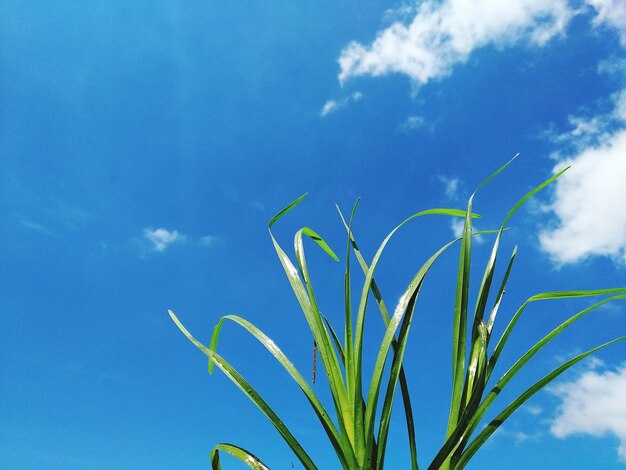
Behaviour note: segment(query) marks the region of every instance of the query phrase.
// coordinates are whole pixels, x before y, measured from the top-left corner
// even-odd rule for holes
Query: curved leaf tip
[[[274,223],[300,203],[308,194],[309,193],[305,193],[299,197],[280,211],[273,217],[272,217],[268,223],[268,228],[272,227]]]

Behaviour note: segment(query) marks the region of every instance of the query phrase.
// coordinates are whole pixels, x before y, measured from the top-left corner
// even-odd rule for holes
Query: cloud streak
[[[328,100],[324,105],[320,113],[321,117],[325,117],[325,116],[347,106],[352,103],[356,102],[362,99],[363,96],[362,93],[357,91],[346,97],[342,98],[338,100]]]

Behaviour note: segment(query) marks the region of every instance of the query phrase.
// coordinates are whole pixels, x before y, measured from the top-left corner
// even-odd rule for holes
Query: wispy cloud
[[[626,399],[626,363],[614,370],[598,371],[594,370],[588,371],[573,381],[562,383],[551,388],[550,392],[560,398],[561,402],[557,415],[551,426],[551,433],[558,438],[565,438],[572,435],[587,435],[599,437],[613,434],[619,440],[618,455],[620,460],[626,462]]]
[[[420,129],[425,128],[432,131],[434,126],[431,124],[429,125],[427,121],[424,117],[417,115],[412,115],[407,117],[407,118],[400,126],[400,130],[404,132],[409,132]]]
[[[543,46],[555,36],[563,34],[568,23],[575,11],[566,0],[510,0],[506,2],[495,2],[491,0],[448,0],[442,1],[427,0],[412,8],[405,7],[399,10],[397,19],[389,26],[378,33],[376,38],[369,46],[353,41],[341,53],[339,60],[340,70],[339,79],[342,83],[350,78],[365,75],[380,76],[392,73],[407,74],[416,84],[425,84],[431,80],[449,75],[456,64],[465,62],[475,49],[490,45],[502,48],[523,42],[528,45]]]
[[[186,241],[186,236],[178,232],[177,230],[169,231],[163,228],[151,229],[153,228],[144,228],[144,238],[150,242],[153,251],[162,252],[166,250],[172,243],[178,243]]]
[[[532,433],[528,433],[523,431],[517,430],[513,430],[506,426],[500,426],[495,432],[492,436],[499,438],[511,439],[517,445],[521,445],[528,441],[534,441],[539,440],[543,436],[544,432],[538,431]]]
[[[542,414],[543,410],[540,406],[534,405],[529,405],[524,407],[523,406],[523,410],[527,412],[529,414],[533,416],[538,416]]]
[[[209,235],[204,235],[206,236],[202,236],[199,240],[199,244],[206,247],[211,246],[216,242],[217,238],[213,236]]]
[[[451,200],[459,198],[459,192],[461,183],[459,177],[447,177],[443,175],[439,175],[436,179],[443,184],[446,198]]]
[[[613,28],[619,33],[621,44],[626,47],[626,3],[622,0],[587,0],[590,5],[597,11],[597,15],[594,20],[594,24],[601,26],[607,26]]]
[[[54,237],[59,237],[59,235],[45,226],[41,224],[28,220],[24,219],[20,219],[20,223],[27,228],[31,230],[36,231],[43,234]]]
[[[361,100],[363,96],[361,92],[357,91],[350,95],[340,99],[336,100],[328,100],[324,105],[320,113],[321,116],[323,117],[340,109],[345,107],[354,102]]]

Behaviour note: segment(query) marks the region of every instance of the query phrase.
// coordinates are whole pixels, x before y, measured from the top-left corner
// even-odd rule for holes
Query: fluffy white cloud
[[[557,416],[551,426],[551,431],[554,436],[562,438],[572,435],[587,435],[596,436],[615,435],[620,441],[618,452],[620,460],[626,461],[626,398],[626,363],[615,371],[598,372],[593,370],[585,373],[576,380],[552,387],[550,391],[562,400]]]
[[[321,116],[323,117],[348,105],[353,102],[359,101],[363,97],[362,93],[357,91],[348,96],[338,100],[328,100],[324,105],[320,113]]]
[[[379,33],[373,43],[367,46],[354,41],[343,50],[339,58],[340,70],[339,78],[342,82],[349,78],[364,75],[380,76],[390,73],[404,73],[417,82],[423,84],[434,78],[442,77],[449,74],[454,64],[465,62],[474,49],[490,45],[504,47],[522,41],[541,46],[557,35],[562,33],[575,12],[569,5],[567,0],[448,0],[442,2],[427,0],[415,7],[415,15],[407,22],[396,21]]]
[[[614,95],[615,110],[605,116],[586,118],[570,118],[574,130],[555,138],[558,143],[571,141],[576,152],[573,157],[562,159],[556,167],[555,171],[566,165],[573,167],[555,182],[554,199],[548,208],[558,217],[559,225],[542,231],[539,236],[541,247],[546,251],[560,264],[575,262],[593,255],[607,255],[619,262],[626,262],[626,177],[626,130],[622,129],[626,122],[626,91]]]
[[[153,250],[158,252],[162,252],[172,243],[185,241],[186,237],[175,230],[169,231],[163,228],[154,229],[150,228],[144,228],[144,238],[150,242]]]

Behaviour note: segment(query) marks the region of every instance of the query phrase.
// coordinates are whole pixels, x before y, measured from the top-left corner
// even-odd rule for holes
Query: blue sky
[[[357,196],[363,198],[353,229],[366,256],[371,257],[383,237],[406,216],[429,207],[462,207],[476,184],[516,153],[522,156],[477,196],[478,228],[495,228],[518,198],[567,163],[573,168],[513,218],[505,238],[502,258],[518,243],[519,255],[500,315],[504,323],[527,297],[542,291],[626,285],[626,3],[622,0],[550,0],[385,2],[268,2],[158,1],[60,2],[4,0],[0,6],[0,260],[0,460],[7,469],[209,468],[209,450],[218,442],[234,442],[254,452],[275,469],[298,463],[275,431],[223,375],[207,376],[204,357],[184,339],[166,314],[171,307],[195,335],[206,341],[220,315],[237,312],[265,330],[307,377],[311,368],[312,340],[271,245],[266,226],[271,216],[305,191],[310,197],[275,228],[285,248],[298,228],[311,225],[343,256],[346,236],[333,204],[349,209]],[[618,344],[562,377],[515,414],[479,453],[472,468],[625,468],[626,445],[626,346]],[[445,435],[449,394],[450,333],[457,257],[450,252],[435,268],[423,289],[405,365],[413,390],[420,457],[427,463]],[[261,347],[231,324],[224,327],[220,350],[267,398],[321,468],[336,468],[336,460],[303,396]],[[376,274],[387,303],[392,305],[424,259],[455,234],[450,219],[436,217],[414,223],[392,241]],[[624,333],[624,304],[614,303],[584,319],[538,355],[510,388],[510,399],[566,357]],[[590,302],[567,302],[530,308],[502,361],[508,364],[553,327]],[[310,249],[310,263],[322,310],[338,322],[342,314],[343,266]],[[408,457],[400,412],[392,428],[389,468],[405,468]],[[374,309],[367,322],[368,350],[376,349],[383,327]],[[489,239],[475,246],[477,269],[487,259]],[[328,400],[321,381],[314,388]]]

